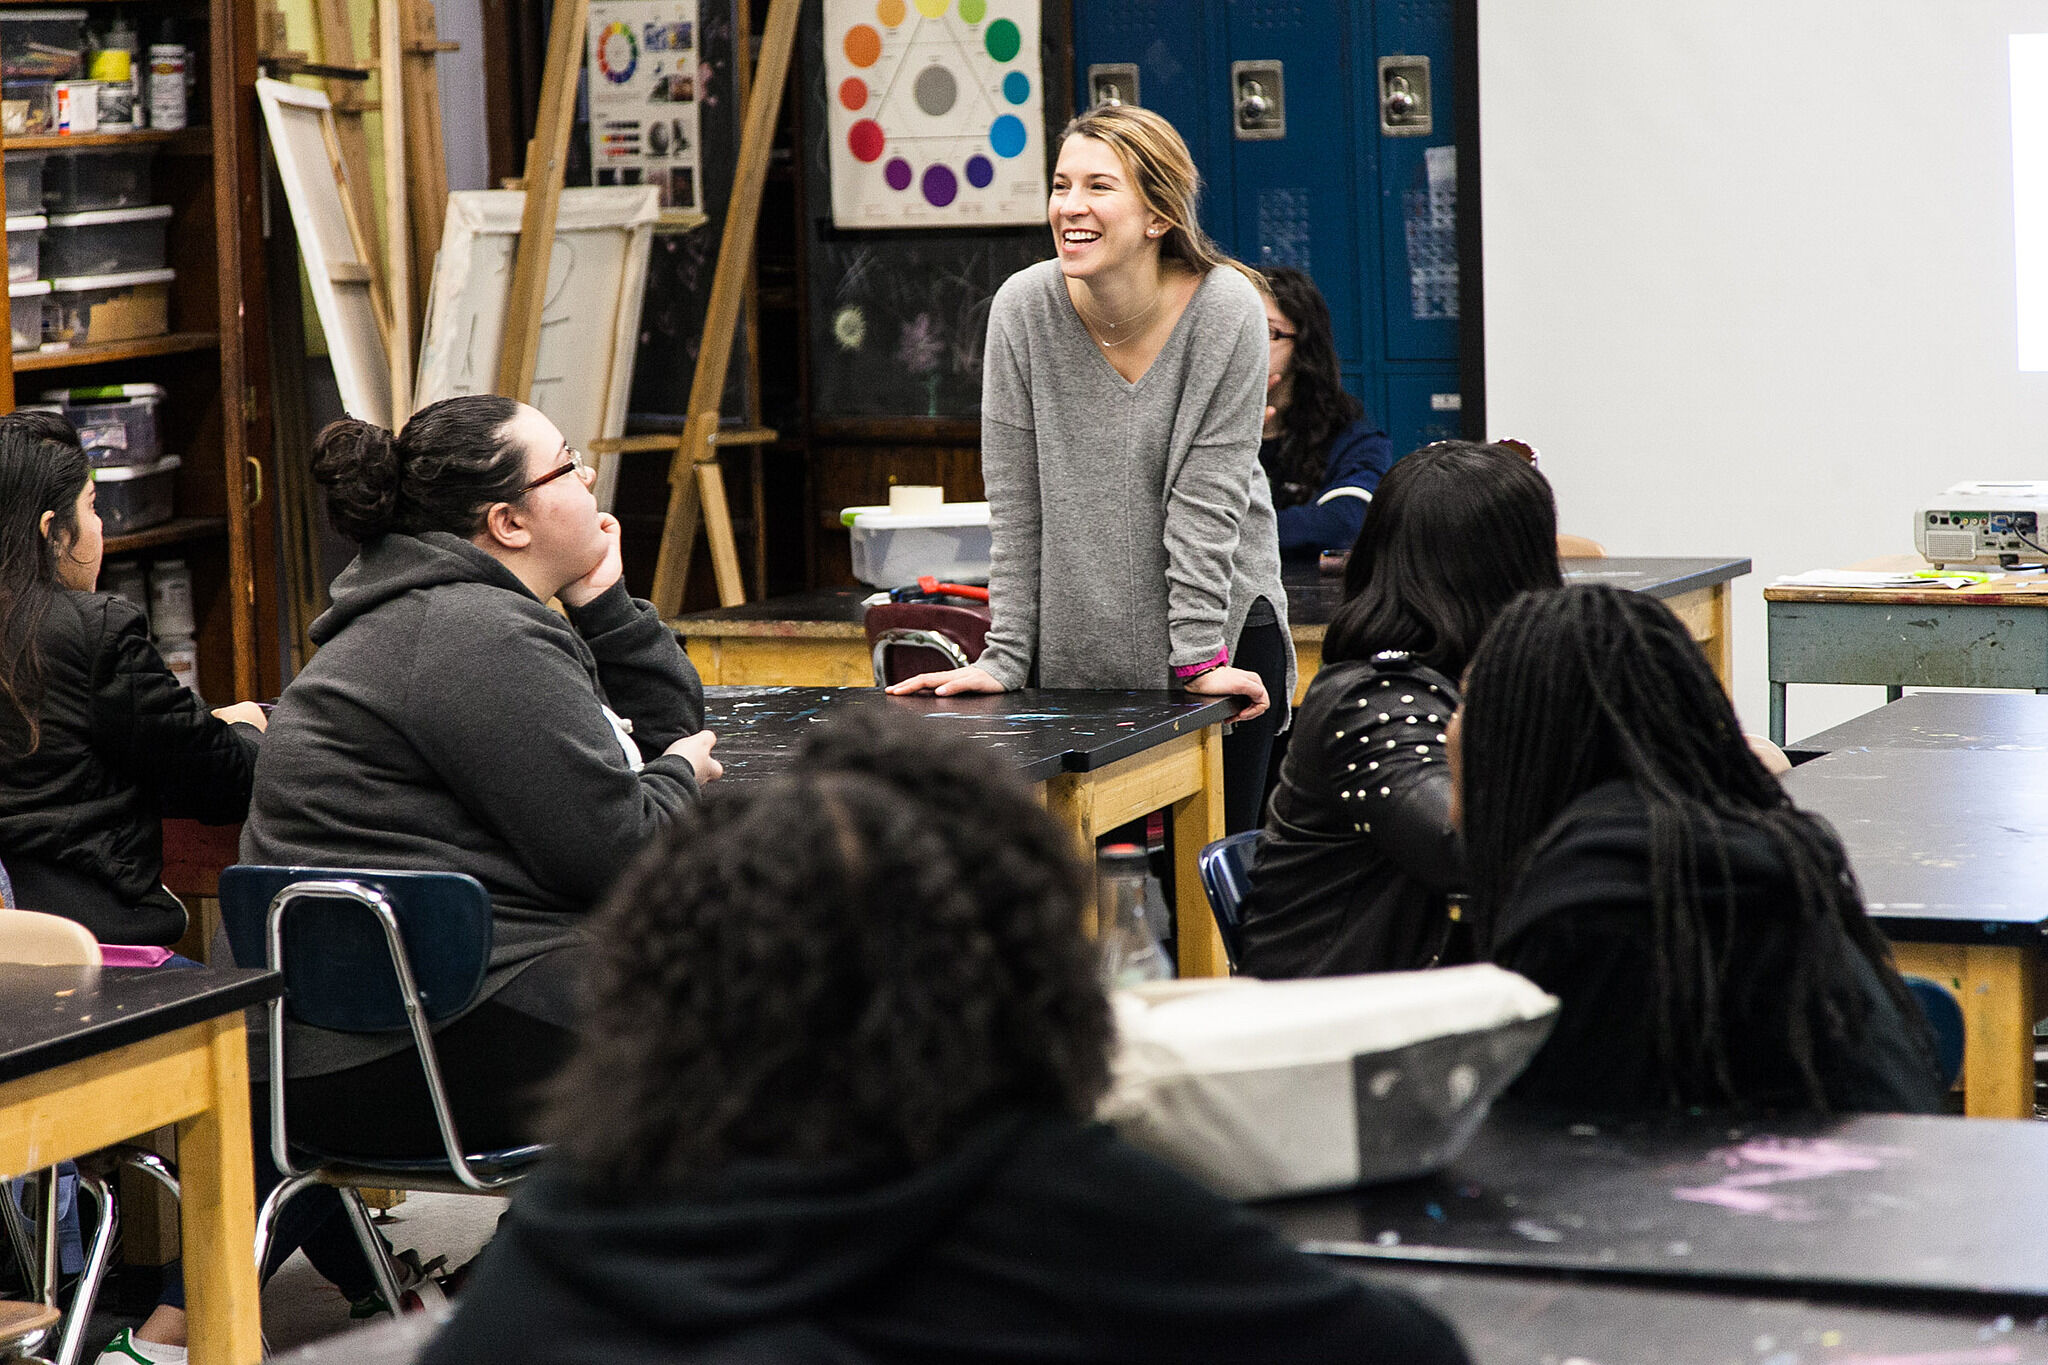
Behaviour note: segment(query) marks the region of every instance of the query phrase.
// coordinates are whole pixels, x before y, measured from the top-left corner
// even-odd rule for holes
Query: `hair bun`
[[[393,433],[373,424],[346,417],[323,428],[313,443],[312,474],[327,491],[328,516],[338,533],[362,544],[393,529],[400,479],[399,458]]]

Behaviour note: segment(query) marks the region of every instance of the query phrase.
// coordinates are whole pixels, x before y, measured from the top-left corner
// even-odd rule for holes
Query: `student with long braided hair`
[[[1663,604],[1643,595],[1592,585],[1521,597],[1496,619],[1470,664],[1454,742],[1468,873],[1482,938],[1494,959],[1562,998],[1559,1023],[1516,1091],[1543,1102],[1612,1109],[1699,1105],[1812,1110],[1938,1112],[1943,1097],[1925,1027],[1862,903],[1841,842],[1822,821],[1797,809],[1744,741],[1731,705],[1686,629]]]

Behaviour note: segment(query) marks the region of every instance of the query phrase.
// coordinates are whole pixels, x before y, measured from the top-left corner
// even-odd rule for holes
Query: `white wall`
[[[1767,715],[1762,587],[1779,574],[1909,551],[1915,504],[1960,478],[2048,478],[2048,375],[2017,372],[2008,35],[2048,31],[2048,0],[1720,0],[1696,6],[1628,0],[1479,0],[1487,404],[1490,433],[1532,440],[1558,493],[1563,529],[1600,539],[1612,553],[1746,555],[1757,572],[1736,582],[1738,707],[1760,733]],[[1883,701],[1880,689],[1793,687],[1788,734],[1797,738]]]

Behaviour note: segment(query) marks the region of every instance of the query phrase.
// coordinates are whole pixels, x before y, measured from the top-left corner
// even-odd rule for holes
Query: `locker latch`
[[[1429,57],[1421,55],[1382,56],[1378,61],[1378,80],[1380,96],[1380,130],[1387,136],[1429,136],[1433,130],[1433,121]]]
[[[1089,65],[1087,72],[1090,107],[1117,104],[1139,105],[1139,69],[1135,63],[1102,63]]]
[[[1233,99],[1233,125],[1236,138],[1243,140],[1274,140],[1285,138],[1283,65],[1280,61],[1233,61],[1231,68]]]

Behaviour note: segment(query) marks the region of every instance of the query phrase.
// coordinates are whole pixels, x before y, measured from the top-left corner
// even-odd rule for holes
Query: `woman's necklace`
[[[1151,314],[1158,308],[1164,297],[1165,285],[1163,280],[1156,291],[1153,301],[1143,309],[1119,321],[1110,322],[1093,320],[1085,309],[1081,309],[1076,299],[1076,309],[1090,333],[1100,346],[1106,349],[1124,345],[1140,336],[1143,332],[1136,332],[1114,341],[1106,340],[1096,334],[1098,329],[1112,331],[1117,331]]]

